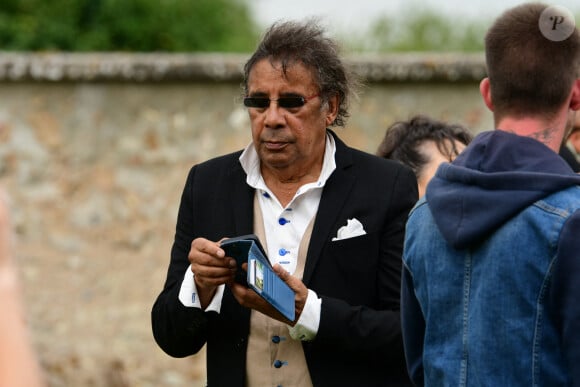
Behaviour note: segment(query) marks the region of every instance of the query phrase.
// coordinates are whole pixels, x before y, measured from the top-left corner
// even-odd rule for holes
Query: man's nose
[[[270,127],[276,128],[284,124],[285,120],[285,112],[284,108],[279,107],[277,101],[270,101],[270,105],[266,108],[265,115],[265,124]]]

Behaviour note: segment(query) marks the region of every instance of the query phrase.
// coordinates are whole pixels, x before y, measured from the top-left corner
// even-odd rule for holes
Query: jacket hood
[[[535,202],[553,193],[575,185],[580,185],[580,175],[575,174],[565,161],[558,155],[539,141],[500,130],[480,133],[463,152],[451,163],[441,164],[426,190],[426,198],[437,225],[444,237],[453,247],[461,249],[482,240],[504,223]]]

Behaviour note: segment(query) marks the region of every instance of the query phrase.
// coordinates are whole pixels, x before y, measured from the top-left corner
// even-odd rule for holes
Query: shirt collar
[[[247,175],[246,181],[248,185],[256,189],[261,189],[268,190],[261,175],[260,168],[260,162],[259,157],[251,141],[246,147],[239,158],[242,167]],[[308,186],[315,187],[323,187],[326,181],[331,175],[336,168],[335,156],[336,150],[336,144],[332,135],[327,132],[326,134],[325,149],[322,168],[318,180],[315,182],[307,184]]]

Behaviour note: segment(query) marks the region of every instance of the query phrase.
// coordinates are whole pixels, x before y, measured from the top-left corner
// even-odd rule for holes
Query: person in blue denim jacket
[[[406,230],[401,298],[404,347],[409,373],[416,386],[580,386],[580,179],[557,153],[566,131],[569,113],[580,109],[580,37],[573,20],[562,16],[561,9],[529,3],[508,10],[497,19],[486,35],[485,42],[488,77],[482,80],[480,89],[484,102],[493,113],[496,130],[480,133],[452,163],[443,163],[409,216]],[[554,36],[557,29],[565,35]]]

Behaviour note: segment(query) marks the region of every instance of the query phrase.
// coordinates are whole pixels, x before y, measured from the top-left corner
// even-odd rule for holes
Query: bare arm
[[[31,387],[44,386],[39,365],[35,356],[26,326],[18,278],[18,274],[12,258],[11,243],[11,231],[7,207],[4,200],[0,200],[0,309],[2,313],[0,320],[0,386]]]

